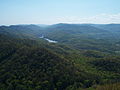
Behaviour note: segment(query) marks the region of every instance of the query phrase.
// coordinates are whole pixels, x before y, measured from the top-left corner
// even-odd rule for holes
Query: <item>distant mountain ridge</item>
[[[96,47],[97,44],[102,45],[103,45],[103,41],[106,42],[108,42],[108,44],[116,43],[119,42],[120,36],[120,24],[74,24],[60,23],[58,24],[48,25],[43,27],[39,25],[29,24],[31,25],[18,25],[4,26],[0,26],[0,32],[1,34],[10,35],[13,37],[22,38],[26,37],[24,38],[39,39],[37,40],[41,39],[39,37],[43,35],[47,38],[51,40],[54,40],[59,42],[60,43],[66,44],[76,48],[85,49],[92,45],[94,45],[95,46],[89,48],[94,48],[94,47],[98,48],[100,46]]]
[[[33,25],[18,25],[4,26],[0,26],[0,89],[5,90],[62,90],[85,90],[83,89],[90,90],[88,89],[94,90],[101,87],[105,87],[107,88],[111,85],[115,85],[119,86],[120,78],[120,46],[119,25],[108,25],[98,24],[100,25],[92,24],[65,24],[61,23],[47,26]],[[50,40],[52,41],[57,41],[57,43],[51,43]],[[106,87],[106,83],[108,86]]]

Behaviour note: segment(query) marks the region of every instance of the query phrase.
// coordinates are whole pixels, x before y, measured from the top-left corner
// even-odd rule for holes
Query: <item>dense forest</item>
[[[0,90],[119,90],[120,88],[120,31],[120,24],[69,24],[59,23],[61,24],[49,25],[45,26],[37,25],[18,25],[4,26],[0,26]],[[56,41],[56,43],[49,41],[51,40]]]

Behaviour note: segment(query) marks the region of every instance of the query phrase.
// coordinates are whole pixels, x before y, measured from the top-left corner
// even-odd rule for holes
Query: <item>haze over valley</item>
[[[0,0],[0,11],[1,9],[0,18],[0,90],[120,90],[120,9],[119,0],[104,0],[100,1],[96,0]]]

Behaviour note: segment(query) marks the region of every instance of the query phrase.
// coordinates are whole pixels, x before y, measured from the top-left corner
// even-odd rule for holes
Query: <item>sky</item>
[[[116,23],[120,23],[120,0],[0,0],[0,25],[4,25],[19,24],[48,24],[65,23],[93,23],[97,24]]]

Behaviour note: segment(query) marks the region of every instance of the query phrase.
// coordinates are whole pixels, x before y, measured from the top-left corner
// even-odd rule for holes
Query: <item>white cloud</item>
[[[11,22],[7,22],[8,19],[4,20],[3,21],[2,19],[0,24],[3,25],[19,24],[48,24],[63,23],[79,23],[77,24],[82,23],[88,23],[99,24],[103,24],[116,23],[120,23],[120,13],[114,14],[108,14],[102,13],[104,14],[101,14],[93,16],[88,17],[74,16],[59,17],[55,16],[57,17],[46,18],[48,19],[42,19],[39,17],[31,17],[33,18],[29,17],[31,18],[27,20],[25,19],[17,20],[17,18],[14,22],[14,20],[8,20]]]
[[[104,13],[99,15],[88,17],[64,17],[58,18],[59,23],[60,22],[71,23],[93,23],[102,24],[115,23],[120,23],[120,13],[116,14],[106,14]]]

